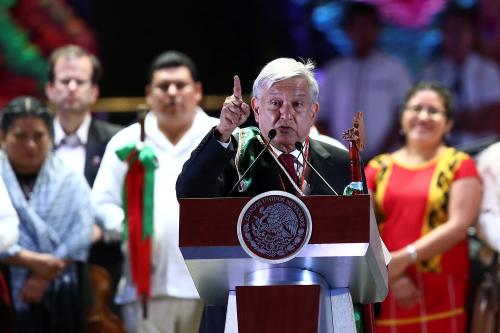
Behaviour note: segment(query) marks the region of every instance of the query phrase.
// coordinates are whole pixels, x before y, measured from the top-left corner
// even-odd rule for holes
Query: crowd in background
[[[208,131],[219,123],[217,119],[206,114],[200,107],[203,91],[195,63],[186,55],[175,50],[162,53],[150,63],[145,88],[149,111],[142,124],[136,123],[124,128],[91,117],[91,108],[99,96],[100,62],[94,55],[77,46],[71,45],[54,50],[51,56],[45,94],[52,110],[36,98],[24,96],[13,99],[1,111],[0,187],[0,326],[11,332],[80,332],[94,330],[91,314],[98,302],[96,266],[104,267],[112,296],[105,301],[112,311],[109,324],[119,331],[138,332],[198,332],[205,310],[178,248],[178,205],[174,186],[184,163]],[[469,258],[467,238],[470,226],[476,226],[479,238],[493,251],[500,250],[500,143],[494,143],[500,136],[500,5],[495,1],[484,0],[475,15],[468,9],[450,7],[444,14],[441,27],[443,35],[442,53],[413,78],[401,60],[380,50],[378,43],[382,22],[375,6],[356,1],[348,8],[343,26],[354,47],[352,56],[335,58],[323,68],[324,77],[320,82],[317,126],[322,133],[341,141],[341,133],[351,127],[354,113],[360,110],[364,113],[367,149],[362,152],[366,167],[366,182],[374,203],[381,236],[392,255],[389,271],[389,296],[381,306],[377,324],[380,332],[466,332],[469,319],[474,316],[469,278]],[[147,320],[137,290],[140,279],[131,264],[130,241],[131,231],[125,230],[123,222],[131,211],[123,189],[132,181],[129,175],[131,154],[140,140],[153,148],[154,155],[148,163],[154,175],[152,219],[152,251]]]

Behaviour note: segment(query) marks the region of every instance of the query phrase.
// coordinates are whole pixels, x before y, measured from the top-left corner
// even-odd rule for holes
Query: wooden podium
[[[299,197],[309,210],[312,220],[312,233],[309,241],[295,257],[289,261],[277,264],[265,263],[250,257],[243,249],[238,239],[236,226],[241,210],[251,198],[180,199],[180,225],[179,246],[201,298],[208,305],[227,305],[226,332],[301,332],[355,332],[352,303],[370,303],[381,302],[387,296],[387,271],[378,231],[368,195],[351,196],[313,196]]]

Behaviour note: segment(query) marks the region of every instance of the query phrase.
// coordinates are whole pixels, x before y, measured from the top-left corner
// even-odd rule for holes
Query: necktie
[[[294,164],[295,158],[292,154],[284,153],[279,156],[279,159],[283,164],[286,170],[291,177],[295,184],[297,184],[298,179]]]

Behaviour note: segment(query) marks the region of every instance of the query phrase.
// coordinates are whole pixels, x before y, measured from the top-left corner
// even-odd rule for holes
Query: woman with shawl
[[[0,254],[1,261],[9,265],[11,294],[15,313],[16,332],[83,332],[83,312],[77,272],[77,262],[85,261],[91,240],[93,217],[89,196],[90,190],[84,178],[70,169],[51,153],[53,120],[50,111],[36,99],[31,97],[20,97],[11,101],[3,110],[1,126],[3,138],[2,149],[0,153],[0,175],[6,186],[12,203],[19,217],[19,241]]]

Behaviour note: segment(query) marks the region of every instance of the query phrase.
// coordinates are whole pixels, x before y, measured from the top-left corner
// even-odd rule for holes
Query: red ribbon
[[[151,272],[151,237],[144,237],[143,230],[143,204],[145,168],[139,160],[135,160],[129,167],[129,171],[126,176],[125,181],[125,188],[127,201],[126,204],[126,214],[128,222],[128,235],[129,251],[132,279],[135,283],[138,294],[148,297],[150,296]]]

